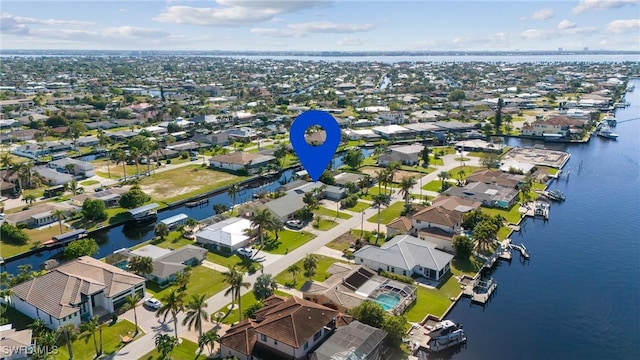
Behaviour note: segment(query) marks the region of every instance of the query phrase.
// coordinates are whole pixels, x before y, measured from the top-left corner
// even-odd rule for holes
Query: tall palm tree
[[[36,202],[37,198],[34,194],[28,194],[24,196],[22,200],[26,203],[29,208],[31,206]]]
[[[8,152],[3,152],[1,156],[0,154],[0,164],[5,170],[9,170],[13,164],[13,160],[9,152],[7,151]]]
[[[29,161],[22,163],[22,164],[19,170],[19,177],[25,180],[26,180],[28,188],[29,187],[31,187],[32,183],[31,184],[33,163]]]
[[[265,245],[264,244],[264,232],[273,229],[275,226],[275,221],[273,216],[269,210],[265,208],[266,209],[258,209],[251,220],[251,228],[256,229],[259,237],[261,246]]]
[[[375,178],[378,184],[378,193],[381,193],[381,186],[386,183],[386,179],[387,177],[386,172],[383,168],[383,170],[376,170],[375,173]],[[386,184],[385,186],[385,194],[386,192]]]
[[[227,194],[231,197],[232,201],[232,213],[235,206],[237,195],[239,191],[239,188],[237,184],[232,184],[228,187]]]
[[[55,209],[53,212],[53,214],[56,218],[59,224],[60,232],[61,235],[63,233],[62,222],[65,218],[65,214],[63,210],[59,209]]]
[[[57,329],[56,333],[57,337],[63,341],[67,345],[67,349],[69,354],[69,359],[72,360],[74,356],[73,354],[73,350],[71,345],[73,341],[77,339],[79,333],[77,327],[71,323],[67,323]]]
[[[74,196],[77,195],[78,188],[78,184],[76,180],[71,180],[70,184],[69,185],[71,191]]]
[[[384,194],[373,195],[373,205],[378,208],[377,209],[377,223],[376,244],[376,246],[379,240],[380,228],[381,217],[380,219],[381,206],[388,206],[389,204],[389,196]]]
[[[160,359],[167,359],[172,350],[179,344],[178,338],[170,336],[166,334],[157,334],[155,337],[155,343],[156,347],[160,353]]]
[[[390,172],[391,176],[391,180],[390,180],[392,183],[396,181],[395,180],[396,171],[400,169],[401,165],[401,163],[393,161],[394,162],[389,163],[388,168],[387,168]]]
[[[153,272],[153,260],[151,257],[141,256],[135,256],[130,258],[128,262],[128,269],[132,272],[140,276],[144,276],[149,274]]]
[[[88,321],[81,323],[80,328],[83,337],[92,337],[94,345],[96,352],[96,357],[100,356],[101,354],[100,350],[98,346],[95,334],[96,330],[98,330],[99,326],[98,317],[94,316]]]
[[[142,149],[142,154],[146,157],[147,163],[147,172],[150,176],[150,171],[151,157],[157,150],[160,146],[154,141],[149,141],[146,146]]]
[[[206,294],[192,294],[190,301],[186,305],[186,313],[182,325],[187,325],[190,331],[192,326],[198,331],[200,337],[203,335],[202,330],[202,321],[208,321],[209,315],[205,309],[209,305],[206,301]]]
[[[404,197],[405,201],[405,206],[409,207],[409,203],[411,195],[411,191],[412,187],[416,184],[414,177],[410,176],[412,177],[404,177],[401,181],[401,183],[400,194]]]
[[[159,237],[163,242],[168,234],[169,236],[170,231],[168,226],[164,223],[160,222],[155,227],[154,231],[155,235]]]
[[[297,280],[297,276],[301,270],[299,266],[295,264],[291,264],[287,269],[288,272],[292,274],[293,282],[294,286],[296,284]]]
[[[134,336],[138,334],[139,331],[138,328],[137,313],[136,308],[142,297],[139,293],[133,293],[135,294],[126,296],[124,305],[123,306],[123,310],[125,311],[129,311],[127,310],[132,309],[134,314],[135,334]]]
[[[171,315],[174,324],[174,328],[175,338],[178,339],[178,329],[177,316],[180,312],[184,310],[184,303],[183,299],[184,293],[174,290],[166,296],[162,298],[163,305],[158,309],[156,313],[156,317],[164,316],[163,321],[166,321],[168,315]]]
[[[136,178],[139,178],[139,159],[141,155],[141,149],[136,148],[132,146],[129,150],[130,156],[129,154],[130,159],[134,161],[135,162],[136,172]]]
[[[241,294],[241,287],[249,288],[251,284],[243,281],[243,273],[238,271],[234,265],[229,272],[223,273],[224,281],[230,285],[230,287],[225,293],[225,297],[229,294],[236,298],[238,305],[239,316],[239,320],[242,320]],[[232,302],[233,305],[233,299]]]
[[[303,263],[303,267],[305,271],[305,275],[309,280],[313,280],[312,279],[315,274],[316,268],[317,270],[318,258],[313,254],[309,254],[304,258]]]
[[[123,149],[116,149],[112,154],[112,158],[115,162],[117,166],[120,163],[122,163],[123,171],[123,178],[125,182],[127,178],[126,170],[126,166],[127,156]]]
[[[445,187],[445,183],[446,181],[450,176],[450,174],[446,171],[441,171],[438,175],[438,177],[441,181],[441,188],[444,192]]]

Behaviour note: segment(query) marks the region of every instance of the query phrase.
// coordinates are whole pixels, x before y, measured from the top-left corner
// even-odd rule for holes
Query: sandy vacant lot
[[[405,177],[411,177],[418,178],[418,177],[426,175],[421,173],[416,172],[412,172],[404,170],[396,170],[395,175],[395,182],[399,182]],[[377,177],[376,176],[376,171],[378,171],[382,169],[383,168],[371,167],[364,167],[360,169],[361,172],[369,175],[373,178]]]

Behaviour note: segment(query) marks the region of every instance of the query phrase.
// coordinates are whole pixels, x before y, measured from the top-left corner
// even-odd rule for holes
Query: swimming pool
[[[395,308],[397,304],[401,301],[401,297],[397,294],[388,293],[384,293],[379,295],[373,300],[377,303],[380,304],[385,311],[389,311]]]

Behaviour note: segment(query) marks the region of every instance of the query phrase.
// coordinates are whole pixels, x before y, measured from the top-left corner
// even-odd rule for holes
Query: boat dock
[[[530,202],[522,207],[521,212],[523,212],[525,216],[534,218],[537,217],[542,217],[546,220],[550,219],[549,218],[549,214],[550,206],[548,202],[544,201],[538,201],[533,202],[533,206]]]
[[[524,244],[517,245],[513,244],[510,244],[508,245],[510,249],[518,251],[523,258],[528,259],[530,258],[530,255],[528,250],[525,246]]]
[[[468,284],[463,286],[462,290],[462,294],[471,298],[472,301],[483,305],[486,304],[491,297],[493,293],[497,288],[497,282],[492,278],[486,281],[483,281],[478,277]]]

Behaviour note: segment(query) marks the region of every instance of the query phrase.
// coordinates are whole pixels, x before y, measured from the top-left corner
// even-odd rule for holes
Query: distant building
[[[258,173],[260,168],[266,169],[267,166],[276,162],[276,158],[272,156],[245,152],[234,152],[232,153],[215,156],[210,159],[210,167],[236,171],[246,170],[248,174],[254,174]]]
[[[71,158],[65,158],[61,159],[52,161],[47,164],[48,167],[57,171],[61,173],[68,173],[74,176],[80,176],[84,178],[91,177],[95,175],[94,167],[91,163]],[[68,171],[67,167],[72,168],[72,172]]]

